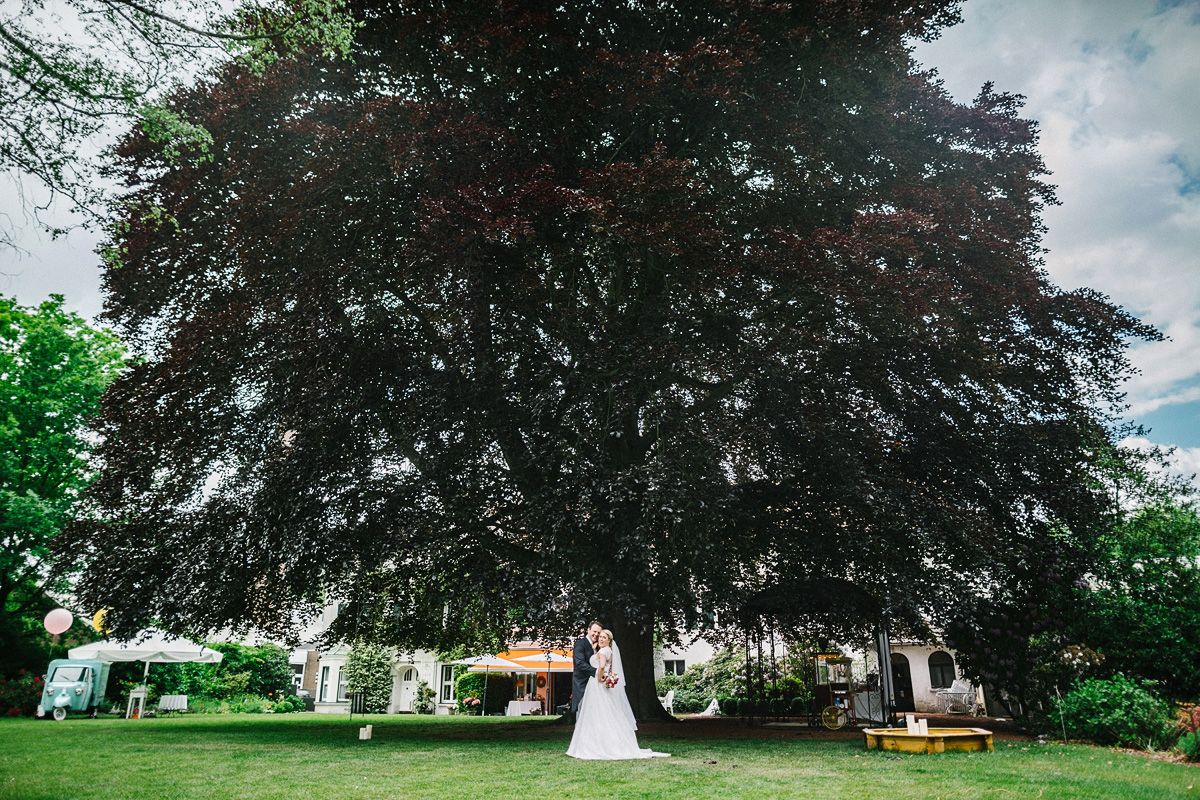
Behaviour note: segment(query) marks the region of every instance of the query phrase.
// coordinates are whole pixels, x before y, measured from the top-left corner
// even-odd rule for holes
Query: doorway
[[[406,665],[399,667],[395,680],[393,696],[393,708],[396,713],[409,713],[415,710],[414,705],[417,695],[418,673],[414,667]]]
[[[910,663],[905,655],[898,653],[891,653],[891,660],[893,677],[895,712],[910,712],[915,711]]]
[[[548,714],[556,714],[558,706],[569,704],[572,690],[572,672],[552,672],[551,677],[551,691],[549,695],[550,704],[548,710]]]

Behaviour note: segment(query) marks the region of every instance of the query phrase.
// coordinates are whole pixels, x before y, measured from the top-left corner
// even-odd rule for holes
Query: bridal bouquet
[[[615,688],[618,684],[620,680],[620,676],[614,672],[607,672],[603,680],[604,685],[608,688],[611,689]]]

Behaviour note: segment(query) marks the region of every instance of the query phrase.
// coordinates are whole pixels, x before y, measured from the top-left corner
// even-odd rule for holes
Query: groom
[[[585,634],[576,639],[573,648],[573,682],[570,708],[571,722],[575,721],[579,705],[586,690],[589,679],[596,675],[596,669],[590,665],[590,658],[594,654],[597,637],[604,627],[599,620],[593,620],[589,624]]]

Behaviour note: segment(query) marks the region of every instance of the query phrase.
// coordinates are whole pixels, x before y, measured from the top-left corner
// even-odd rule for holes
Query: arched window
[[[410,667],[403,669],[401,676],[401,680],[406,682],[414,680],[416,676],[416,673],[414,669]]]
[[[952,657],[944,651],[936,651],[930,655],[928,660],[930,675],[930,684],[932,688],[950,688],[955,678],[955,669]]]

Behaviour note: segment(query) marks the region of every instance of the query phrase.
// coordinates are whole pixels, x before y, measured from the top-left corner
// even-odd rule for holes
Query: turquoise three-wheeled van
[[[93,660],[57,659],[50,662],[45,679],[44,688],[36,714],[39,718],[50,714],[58,721],[65,720],[69,712],[83,712],[95,717],[97,704],[103,699],[108,678],[110,664]]]

